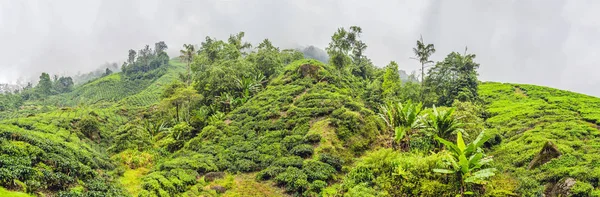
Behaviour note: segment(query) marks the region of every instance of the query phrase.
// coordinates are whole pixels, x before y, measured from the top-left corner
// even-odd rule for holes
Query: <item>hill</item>
[[[164,42],[156,42],[156,50],[147,46],[138,52],[131,50],[122,72],[109,74],[81,85],[54,91],[55,84],[45,72],[40,78],[40,84],[21,93],[2,95],[2,101],[12,101],[0,110],[0,195],[71,196],[332,196],[600,196],[600,98],[540,86],[478,81],[476,55],[453,52],[430,68],[422,83],[405,79],[396,62],[390,62],[386,67],[375,67],[363,53],[367,46],[360,39],[361,27],[352,26],[348,31],[342,28],[335,33],[327,50],[329,61],[311,59],[298,50],[276,48],[267,38],[251,51],[251,44],[242,41],[244,33],[233,34],[226,41],[207,37],[197,50],[194,45],[184,45],[180,58],[169,60]],[[420,40],[415,49],[422,56],[430,46]]]

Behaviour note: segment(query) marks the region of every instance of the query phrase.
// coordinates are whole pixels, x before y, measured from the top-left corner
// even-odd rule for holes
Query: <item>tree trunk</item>
[[[186,81],[188,86],[190,85],[190,78],[191,80],[190,73],[190,61],[188,61],[187,66],[187,77]]]
[[[421,71],[422,69],[421,82],[421,102],[425,103],[424,98],[424,63],[422,63],[422,67]]]

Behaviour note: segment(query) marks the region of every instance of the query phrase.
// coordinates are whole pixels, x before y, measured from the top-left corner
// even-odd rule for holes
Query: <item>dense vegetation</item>
[[[207,36],[200,45],[184,44],[177,58],[170,58],[165,51],[167,46],[164,42],[129,51],[120,71],[107,69],[97,78],[79,85],[67,76],[50,78],[50,74],[42,72],[39,83],[19,91],[0,95],[0,195],[9,196],[320,196],[600,196],[600,111],[600,98],[533,85],[480,82],[477,78],[479,65],[474,54],[452,52],[439,62],[429,59],[435,51],[434,45],[418,40],[414,48],[416,62],[422,65],[421,76],[406,76],[395,62],[377,68],[365,54],[367,46],[360,38],[363,29],[353,26],[336,30],[325,52],[312,46],[301,50],[277,48],[267,38],[255,46],[244,41],[244,32],[232,34],[226,41]]]

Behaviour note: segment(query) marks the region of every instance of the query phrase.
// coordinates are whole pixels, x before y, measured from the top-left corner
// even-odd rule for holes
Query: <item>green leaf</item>
[[[395,140],[398,142],[402,140],[405,136],[406,134],[406,130],[408,130],[403,127],[396,127],[395,130]]]
[[[469,162],[464,154],[461,154],[459,157],[459,164],[461,168],[462,174],[465,174],[469,172]]]
[[[462,133],[460,132],[458,133],[457,134],[457,145],[458,149],[463,153],[466,148],[466,146],[462,137]]]
[[[453,174],[456,172],[451,170],[445,169],[433,169],[434,172],[448,174]]]
[[[475,183],[479,184],[480,183],[487,178],[488,178],[495,175],[496,168],[487,168],[487,169],[483,169],[478,171],[474,173],[466,179],[465,178],[465,182],[471,183]]]
[[[439,142],[445,145],[447,149],[449,149],[454,155],[458,156],[462,151],[460,151],[458,147],[451,142],[439,137],[440,136],[435,136],[435,139]]]

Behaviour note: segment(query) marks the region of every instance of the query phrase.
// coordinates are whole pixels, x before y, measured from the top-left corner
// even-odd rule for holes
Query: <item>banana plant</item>
[[[393,131],[394,135],[393,139],[397,143],[404,142],[406,149],[410,149],[409,142],[410,144],[410,136],[418,129],[423,128],[424,124],[423,125],[421,114],[423,107],[422,103],[413,104],[411,100],[403,104],[401,103],[389,103],[385,106],[381,106],[381,113],[379,115],[385,122],[389,130]]]
[[[426,127],[429,135],[439,137],[444,139],[449,140],[451,136],[455,134],[465,132],[462,128],[464,124],[459,122],[455,117],[454,119],[453,113],[455,109],[453,108],[448,110],[438,111],[434,104],[433,109],[433,113],[428,116],[425,121]]]
[[[479,184],[483,184],[487,178],[495,175],[496,168],[482,168],[487,164],[493,161],[493,158],[485,156],[481,147],[489,138],[486,136],[483,130],[474,141],[466,145],[463,139],[461,132],[457,133],[457,139],[455,144],[436,135],[435,139],[446,147],[450,154],[445,158],[445,162],[448,167],[447,169],[433,169],[434,172],[448,174],[453,174],[457,176],[460,181],[460,194],[456,195],[462,197],[467,194],[472,195],[473,192],[466,191],[466,184],[470,183]]]

